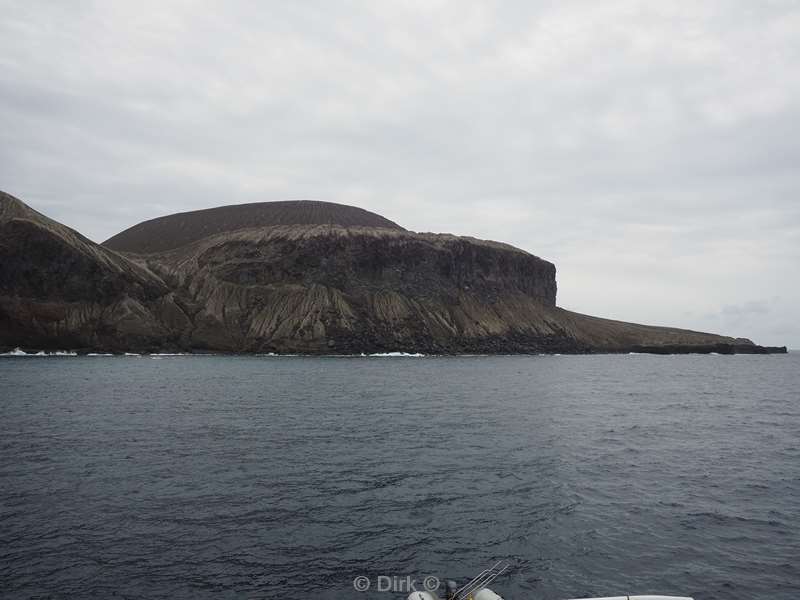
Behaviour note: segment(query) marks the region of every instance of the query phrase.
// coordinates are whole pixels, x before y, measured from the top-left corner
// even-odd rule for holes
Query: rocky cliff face
[[[325,203],[265,203],[175,215],[137,225],[100,246],[39,214],[12,197],[3,194],[0,213],[0,346],[118,350],[205,350],[239,352],[352,353],[390,351],[438,353],[470,352],[717,351],[763,352],[768,350],[743,340],[697,332],[624,323],[580,315],[556,307],[555,265],[505,244],[449,235],[414,233],[367,211]]]
[[[171,345],[176,341],[176,324],[179,329],[189,323],[169,287],[152,273],[123,257],[94,243],[72,230],[34,211],[15,198],[0,192],[0,347],[27,347],[43,349],[83,348],[92,349],[124,350],[128,348],[155,349]]]
[[[384,350],[447,351],[488,348],[481,339],[506,335],[519,310],[555,306],[555,268],[551,263],[504,245],[445,235],[419,234],[378,228],[300,225],[250,229],[214,236],[175,251],[139,258],[196,308],[190,344],[195,347],[252,351],[333,352],[371,352]]]

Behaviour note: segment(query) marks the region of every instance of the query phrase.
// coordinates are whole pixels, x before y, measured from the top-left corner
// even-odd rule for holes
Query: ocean
[[[0,596],[4,598],[322,599],[388,600],[447,578],[464,581],[500,559],[511,567],[491,587],[508,600],[541,600],[651,593],[693,596],[697,600],[800,599],[800,353],[766,356],[645,355],[448,357],[282,357],[256,356],[0,357]]]

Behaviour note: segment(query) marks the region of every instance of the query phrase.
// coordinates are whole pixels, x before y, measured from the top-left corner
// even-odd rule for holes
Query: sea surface
[[[800,599],[800,354],[768,356],[558,356],[337,358],[188,356],[134,357],[0,357],[0,598],[327,599],[405,599],[407,576],[421,589],[426,575],[463,581],[502,558],[512,567],[491,586],[508,600],[537,600],[650,593],[694,596],[698,600]],[[354,590],[354,578],[370,582],[366,593]]]

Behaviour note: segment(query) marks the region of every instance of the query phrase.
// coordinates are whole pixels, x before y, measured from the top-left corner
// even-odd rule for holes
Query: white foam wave
[[[6,353],[0,353],[0,356],[9,356],[32,357],[41,357],[64,356],[77,356],[77,352],[65,351],[59,351],[47,352],[41,351],[34,353],[27,353],[19,348]]]
[[[370,357],[423,357],[427,355],[420,353],[393,352],[387,352],[385,353],[374,353],[367,355]]]

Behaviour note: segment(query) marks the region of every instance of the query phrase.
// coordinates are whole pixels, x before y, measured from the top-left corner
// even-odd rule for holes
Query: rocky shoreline
[[[590,348],[580,348],[566,344],[554,344],[535,347],[522,344],[506,346],[499,352],[497,346],[484,347],[472,346],[455,349],[431,348],[361,348],[337,349],[333,346],[327,351],[322,350],[307,352],[281,352],[278,348],[257,352],[218,352],[188,348],[171,347],[159,348],[90,348],[20,347],[0,346],[0,356],[31,355],[64,356],[110,355],[114,356],[137,355],[223,355],[238,356],[242,355],[307,356],[348,356],[352,357],[389,355],[460,356],[483,355],[541,355],[554,354],[577,355],[620,354],[651,354],[656,355],[705,354],[733,355],[737,354],[760,355],[789,353],[786,346],[777,347],[742,344],[639,346],[609,350]]]

